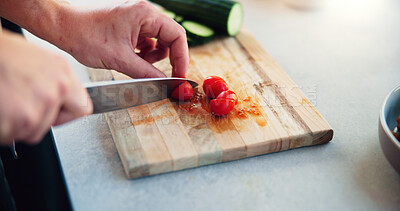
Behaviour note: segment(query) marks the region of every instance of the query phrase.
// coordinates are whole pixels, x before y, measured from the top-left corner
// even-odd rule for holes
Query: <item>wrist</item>
[[[54,0],[33,0],[29,1],[21,0],[16,0],[14,1],[0,1],[0,16],[5,18],[11,21],[25,29],[36,36],[49,42],[57,45],[57,42],[66,30],[65,20],[68,15],[67,13],[72,12],[73,8],[66,1]]]
[[[46,40],[61,49],[73,55],[80,51],[80,48],[86,45],[88,41],[87,36],[88,31],[85,31],[85,22],[87,18],[87,11],[85,8],[81,8],[69,5],[61,2],[56,5],[54,11],[56,11],[54,17],[52,17],[51,26],[42,25],[44,27],[38,27],[42,30],[39,36],[39,31],[36,35]]]
[[[25,26],[21,26],[36,36],[49,42],[59,47],[59,43],[63,41],[63,37],[68,35],[64,33],[67,32],[69,27],[67,19],[69,15],[73,10],[72,6],[70,6],[68,2],[50,0],[48,5],[44,5],[40,13],[33,14],[29,17],[27,17],[31,19],[30,24]]]

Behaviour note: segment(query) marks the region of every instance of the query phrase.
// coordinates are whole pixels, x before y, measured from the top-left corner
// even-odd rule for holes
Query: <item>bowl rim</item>
[[[400,140],[397,140],[395,136],[392,134],[391,130],[388,125],[384,114],[388,99],[391,97],[394,92],[400,89],[400,85],[398,85],[395,87],[388,93],[383,102],[380,113],[380,123],[383,129],[386,134],[395,145],[400,151]]]

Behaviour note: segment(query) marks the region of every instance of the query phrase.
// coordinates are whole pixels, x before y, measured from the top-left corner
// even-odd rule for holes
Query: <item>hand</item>
[[[164,77],[166,76],[151,64],[169,56],[172,67],[172,76],[179,77],[186,77],[189,60],[188,49],[185,30],[177,23],[146,1],[128,1],[120,5],[114,7],[95,10],[85,10],[80,8],[64,7],[64,13],[61,24],[63,33],[52,41],[57,46],[73,55],[80,62],[88,66],[99,68],[114,69],[135,78],[158,77]],[[140,50],[140,53],[136,53],[135,49]],[[154,36],[157,40],[152,39]]]
[[[24,141],[31,144],[38,143],[49,129],[53,125],[61,124],[92,112],[92,104],[88,97],[87,91],[82,86],[79,81],[70,70],[67,63],[62,57],[44,50],[26,41],[18,35],[13,35],[4,31],[0,36],[0,145],[4,145],[11,144],[12,139]]]

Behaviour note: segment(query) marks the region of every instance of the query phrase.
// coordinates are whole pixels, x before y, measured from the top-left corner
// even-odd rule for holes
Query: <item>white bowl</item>
[[[396,120],[400,113],[400,85],[392,90],[387,96],[384,101],[380,112],[379,123],[379,134],[380,144],[385,156],[389,162],[400,175],[400,141],[396,139],[394,135],[392,134],[391,129],[393,130],[397,124]]]

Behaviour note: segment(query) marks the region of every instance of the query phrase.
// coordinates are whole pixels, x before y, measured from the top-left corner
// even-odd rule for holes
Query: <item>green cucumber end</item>
[[[202,24],[192,21],[184,21],[183,20],[182,25],[186,30],[188,32],[196,35],[202,37],[211,37],[214,35],[214,31],[210,28]]]
[[[233,36],[235,36],[240,30],[243,20],[243,9],[241,4],[240,3],[236,3],[231,9],[231,10],[229,13],[227,27],[227,31],[228,35]]]
[[[184,17],[179,15],[177,15],[174,19],[176,22],[181,23],[184,19]]]
[[[177,16],[176,15],[174,12],[167,10],[162,10],[163,13],[169,17],[173,19]]]

